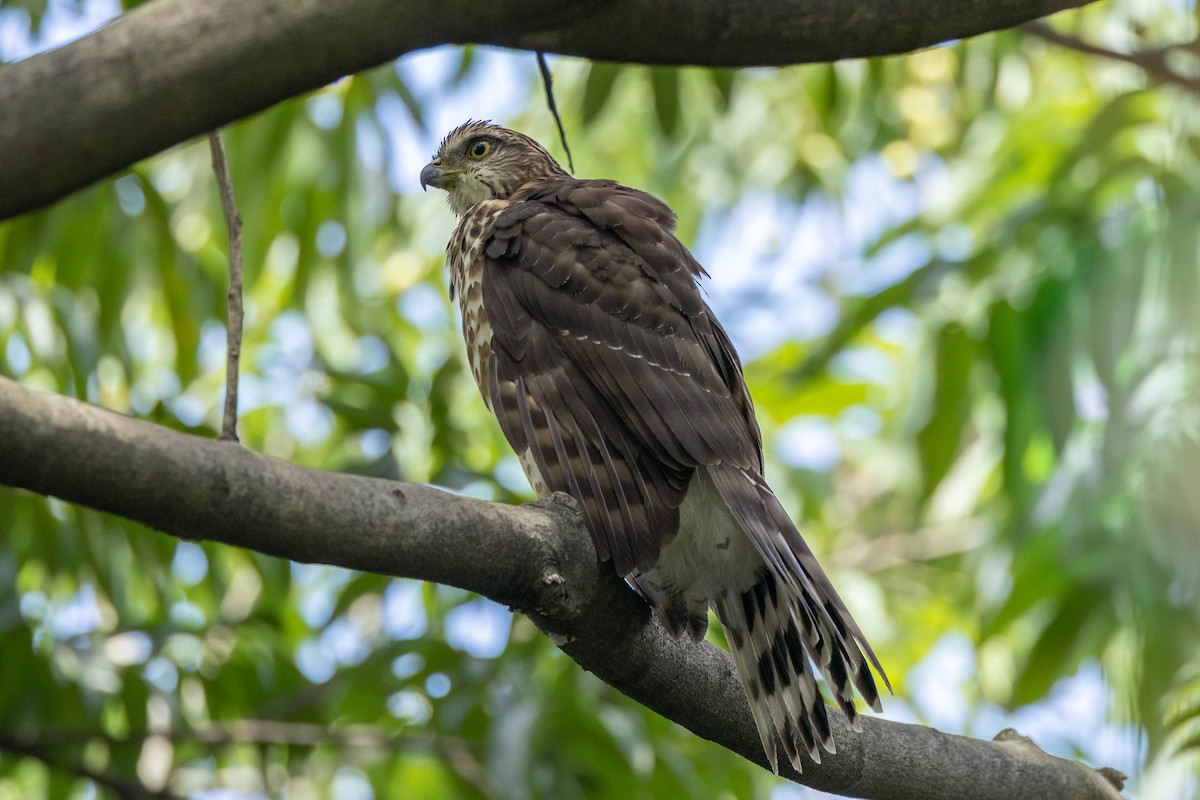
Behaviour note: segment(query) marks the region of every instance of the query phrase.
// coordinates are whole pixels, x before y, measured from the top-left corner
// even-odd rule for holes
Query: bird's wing
[[[563,181],[525,193],[495,216],[485,248],[482,302],[493,331],[489,394],[507,438],[520,453],[528,449],[548,486],[579,498],[598,552],[624,575],[651,567],[678,527],[678,509],[696,467],[706,467],[715,489],[764,562],[764,581],[756,587],[731,587],[723,621],[741,628],[757,671],[768,657],[778,668],[779,692],[787,691],[782,654],[790,651],[794,670],[801,671],[804,652],[820,666],[841,706],[853,721],[853,685],[876,708],[879,697],[867,663],[883,673],[865,638],[806,543],[762,477],[761,438],[734,349],[701,298],[696,283],[701,267],[670,232],[670,211],[652,196],[610,183]],[[783,619],[795,619],[798,630],[777,629],[782,638],[754,639],[769,618],[763,585],[782,590]],[[831,748],[827,727],[817,724],[805,740],[812,751],[817,737]],[[813,720],[823,719],[823,707],[814,686],[808,699]]]
[[[562,180],[524,193],[494,218],[484,250],[483,305],[493,333],[488,393],[507,438],[519,453],[528,448],[549,488],[573,494],[582,504],[599,554],[614,561],[620,574],[650,567],[678,527],[678,510],[695,467],[724,463],[761,470],[760,436],[733,348],[701,298],[695,280],[701,268],[671,233],[671,210],[652,196],[607,182]]]

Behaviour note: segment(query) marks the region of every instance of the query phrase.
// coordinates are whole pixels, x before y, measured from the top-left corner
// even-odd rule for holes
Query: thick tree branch
[[[286,558],[440,582],[478,592],[525,613],[579,664],[638,702],[760,765],[766,762],[730,657],[710,644],[673,639],[650,617],[646,606],[596,556],[571,503],[553,502],[537,507],[511,507],[455,496],[427,487],[306,469],[250,452],[237,445],[175,432],[60,396],[35,392],[0,376],[0,483],[54,496],[145,523],[173,535],[235,545]],[[841,715],[830,714],[839,752],[819,765],[808,764],[801,781],[809,786],[854,797],[923,800],[1008,800],[1014,797],[1052,797],[1064,800],[1112,800],[1120,795],[1106,774],[1048,755],[1023,739],[984,742],[875,718],[865,718],[861,734],[851,731]]]
[[[1061,10],[1082,6],[1094,0],[618,0],[584,3],[561,0],[408,0],[309,0],[156,0],[139,7],[100,31],[62,48],[0,69],[0,220],[37,208],[166,148],[334,80],[422,48],[448,43],[490,44],[627,62],[727,66],[782,65],[897,53],[1015,25]]]

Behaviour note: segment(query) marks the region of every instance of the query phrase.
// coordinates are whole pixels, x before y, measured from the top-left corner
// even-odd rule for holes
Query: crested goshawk
[[[826,710],[813,670],[819,669],[841,709],[857,728],[853,687],[877,711],[881,705],[869,663],[887,680],[862,632],[764,478],[761,436],[736,351],[697,288],[704,270],[674,234],[675,213],[659,199],[609,180],[575,180],[531,137],[492,124],[471,121],[450,132],[420,176],[422,185],[444,189],[459,221],[446,249],[452,291],[460,306],[471,372],[539,497],[565,491],[579,502],[598,554],[643,595],[673,634],[703,637],[710,605],[724,626],[768,759],[777,771],[776,733],[796,770],[801,748],[820,761],[818,745],[834,752]]]

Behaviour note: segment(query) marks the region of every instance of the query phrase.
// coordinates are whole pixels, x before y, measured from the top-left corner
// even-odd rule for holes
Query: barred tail
[[[888,680],[864,636],[805,543],[761,477],[738,469],[710,469],[716,486],[763,559],[756,583],[749,590],[725,592],[714,604],[734,656],[762,742],[773,770],[777,772],[776,733],[782,742],[786,756],[796,771],[803,771],[799,755],[801,748],[820,764],[820,749],[836,753],[823,697],[816,682],[816,669],[823,675],[831,694],[855,730],[860,729],[854,702],[855,690],[876,712],[882,709],[871,666],[875,667],[890,690]]]

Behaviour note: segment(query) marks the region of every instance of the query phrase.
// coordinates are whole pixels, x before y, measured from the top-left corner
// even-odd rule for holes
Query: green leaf
[[[737,75],[737,71],[732,69],[712,68],[705,72],[716,92],[718,99],[718,108],[723,112],[728,111],[732,100]]]
[[[969,410],[967,387],[971,367],[976,357],[976,346],[959,323],[951,322],[942,328],[938,337],[936,360],[936,382],[930,414],[926,422],[917,433],[917,446],[921,459],[924,481],[922,498],[928,498],[948,472],[956,457]]]
[[[1054,615],[1042,631],[1032,649],[1025,665],[1018,675],[1013,690],[1011,702],[1014,706],[1032,703],[1046,696],[1055,682],[1071,673],[1079,660],[1078,643],[1085,626],[1098,616],[1107,617],[1105,607],[1097,604],[1096,599],[1103,595],[1103,587],[1092,585],[1077,586],[1065,597],[1058,601]]]
[[[679,73],[678,68],[654,67],[649,70],[656,118],[661,131],[669,138],[674,136],[680,119],[680,96]]]
[[[603,111],[611,95],[616,79],[622,70],[618,65],[606,62],[595,62],[590,65],[586,81],[582,103],[582,122],[584,126],[591,124],[596,117]]]

